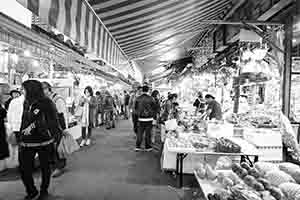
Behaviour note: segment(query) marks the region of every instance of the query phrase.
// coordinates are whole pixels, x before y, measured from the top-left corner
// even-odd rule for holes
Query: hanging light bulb
[[[31,55],[30,51],[29,50],[25,50],[24,53],[25,58],[26,57],[30,57]]]
[[[37,60],[33,60],[32,64],[34,67],[38,67],[39,66],[39,62]]]

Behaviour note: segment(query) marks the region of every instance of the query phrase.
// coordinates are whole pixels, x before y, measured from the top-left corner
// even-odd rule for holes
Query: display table
[[[183,177],[184,171],[183,173],[184,163],[184,159],[189,155],[200,156],[204,158],[204,162],[206,162],[208,156],[212,156],[217,158],[223,156],[236,157],[240,157],[240,160],[243,161],[246,159],[250,162],[250,156],[253,157],[253,162],[258,162],[259,152],[257,151],[253,148],[248,150],[242,148],[242,152],[240,153],[222,153],[210,151],[200,151],[190,146],[187,146],[187,148],[174,148],[169,146],[171,138],[167,138],[165,142],[163,156],[166,156],[171,154],[176,155],[176,164],[175,171],[177,175],[178,180],[178,184],[180,188],[183,186]],[[169,159],[165,158],[164,157],[163,162],[168,160]],[[245,141],[240,139],[240,140],[245,142]]]

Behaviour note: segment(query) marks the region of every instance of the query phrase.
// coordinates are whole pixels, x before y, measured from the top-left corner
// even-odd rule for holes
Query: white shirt
[[[21,96],[12,100],[9,106],[7,114],[7,122],[9,130],[10,130],[8,134],[10,134],[10,132],[19,131],[20,131],[22,119],[23,111],[23,107],[25,99],[24,95],[21,95]]]

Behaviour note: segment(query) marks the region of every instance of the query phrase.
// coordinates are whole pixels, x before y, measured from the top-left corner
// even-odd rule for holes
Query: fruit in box
[[[244,177],[248,175],[248,173],[246,169],[241,169],[241,170],[238,174],[239,177],[243,179]]]
[[[246,184],[251,187],[254,187],[252,186],[256,183],[256,179],[252,176],[250,175],[246,175],[248,176],[245,176],[243,180],[244,180],[245,184]]]
[[[264,184],[258,183],[260,182],[256,182],[253,184],[253,188],[257,191],[264,191],[265,189],[263,185]]]
[[[279,186],[279,188],[280,188],[284,195],[288,197],[288,199],[295,200],[300,200],[295,198],[300,195],[300,186],[299,184],[291,183],[284,183]]]
[[[283,171],[293,177],[295,181],[299,184],[300,184],[300,167],[298,165],[291,163],[280,163],[279,165],[279,169]]]
[[[231,191],[232,193],[235,198],[235,199],[242,200],[261,200],[260,195],[259,193],[251,190],[249,190],[246,188],[240,185],[237,185],[233,187],[232,186]]]
[[[239,164],[235,163],[233,163],[232,166],[232,171],[236,173],[241,172],[242,168]]]
[[[196,171],[199,178],[204,179],[206,176],[206,170],[203,164],[201,163],[197,165],[197,170]]]
[[[258,178],[257,181],[261,183],[261,185],[262,183],[264,187],[267,191],[270,187],[271,189],[271,183],[267,180],[263,178]]]
[[[254,165],[255,169],[257,169],[260,175],[263,176],[267,173],[266,172],[275,170],[279,170],[279,169],[276,165],[272,163],[262,162],[256,162]]]
[[[217,177],[217,173],[214,169],[213,170],[211,166],[207,164],[205,168],[206,170],[206,175],[209,180],[215,180]]]
[[[241,165],[241,167],[247,170],[247,171],[251,169],[250,165],[246,162],[242,162]]]
[[[253,168],[252,168],[248,171],[249,175],[251,175],[256,178],[259,178],[260,176],[260,175],[257,169]]]
[[[225,177],[222,182],[222,185],[226,188],[234,186],[234,182],[229,178],[227,177]]]
[[[284,199],[284,195],[280,189],[276,187],[271,187],[269,190],[269,191],[273,197],[277,200],[283,200]]]
[[[271,184],[275,186],[278,186],[283,183],[292,182],[294,183],[295,181],[291,176],[284,172],[279,170],[272,170],[274,171],[270,171],[266,173],[265,178],[269,181],[270,181]]]

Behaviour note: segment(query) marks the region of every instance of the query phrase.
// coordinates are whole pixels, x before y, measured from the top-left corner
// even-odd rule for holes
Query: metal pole
[[[290,108],[291,88],[291,81],[292,61],[292,49],[293,29],[293,16],[292,14],[288,17],[287,18],[286,23],[284,27],[285,31],[285,36],[284,45],[285,49],[284,56],[284,62],[283,75],[282,94],[282,111],[288,118],[290,115]]]

